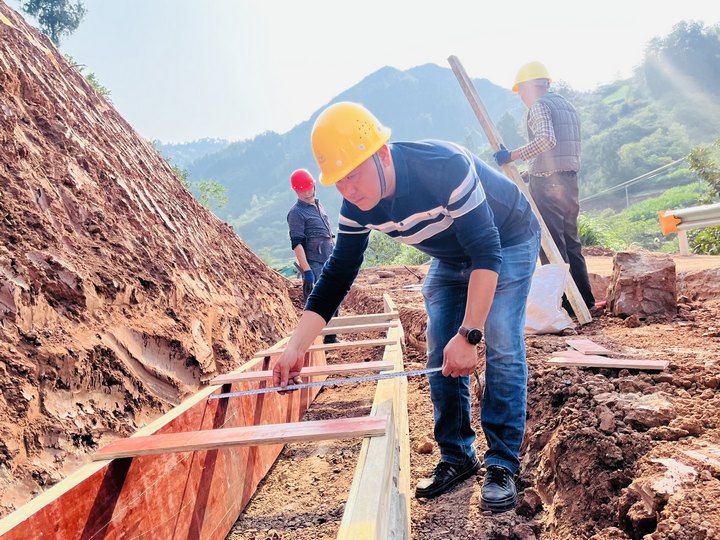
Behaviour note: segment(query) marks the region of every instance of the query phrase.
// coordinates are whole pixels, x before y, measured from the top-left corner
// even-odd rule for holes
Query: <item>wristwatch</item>
[[[458,331],[461,336],[465,337],[468,342],[473,345],[477,345],[482,341],[483,335],[482,330],[475,328],[468,328],[461,326]]]

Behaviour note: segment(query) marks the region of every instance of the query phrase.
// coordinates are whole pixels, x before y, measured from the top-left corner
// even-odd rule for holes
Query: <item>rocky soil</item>
[[[669,360],[669,367],[660,373],[635,370],[558,368],[545,363],[553,352],[566,349],[566,341],[575,334],[526,336],[530,373],[527,430],[518,484],[523,498],[515,511],[496,515],[480,512],[479,501],[482,473],[450,493],[432,501],[411,500],[412,537],[416,539],[464,538],[521,540],[536,539],[664,539],[687,540],[720,538],[720,369],[720,295],[706,286],[709,278],[717,274],[720,260],[709,260],[710,269],[678,273],[679,313],[664,320],[647,321],[603,315],[575,331],[623,356]],[[335,538],[353,474],[360,443],[352,440],[327,444],[289,444],[228,537],[232,539]],[[407,337],[406,369],[423,368],[425,317],[420,293],[413,290],[424,274],[423,267],[385,269],[394,276],[380,279],[376,270],[363,271],[346,302],[346,309],[362,313],[382,311],[381,294],[387,291],[397,303]],[[409,387],[412,484],[433,468],[439,456],[432,437],[432,410],[425,378],[410,378]],[[367,414],[375,388],[367,383],[349,389],[346,385],[322,391],[307,418],[327,418]],[[346,351],[331,354],[329,362],[348,362],[377,357]],[[478,453],[484,452],[475,399],[475,428],[478,433]]]

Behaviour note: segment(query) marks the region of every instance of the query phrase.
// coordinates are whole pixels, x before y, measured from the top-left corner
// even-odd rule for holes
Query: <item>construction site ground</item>
[[[621,354],[671,361],[664,372],[644,372],[636,370],[559,368],[545,364],[553,352],[566,349],[566,340],[575,334],[526,336],[529,373],[527,430],[518,485],[522,500],[515,511],[499,514],[483,513],[478,506],[483,472],[436,500],[411,500],[411,539],[603,539],[646,538],[691,539],[720,538],[720,466],[688,460],[686,450],[720,447],[720,296],[709,293],[703,284],[720,266],[720,257],[677,257],[679,295],[687,296],[677,316],[669,320],[634,322],[605,314],[576,332]],[[334,538],[337,533],[357,461],[361,440],[288,445],[229,535],[229,539]],[[407,339],[405,369],[424,368],[425,313],[420,292],[403,287],[420,283],[425,267],[363,269],[344,305],[345,313],[369,313],[382,311],[381,293],[388,292],[398,306]],[[409,410],[412,484],[433,469],[440,455],[432,438],[433,416],[426,377],[409,378]],[[325,387],[305,419],[320,419],[369,414],[375,385],[371,383]],[[381,359],[382,349],[329,353],[328,363]],[[668,491],[665,495],[654,494],[657,517],[643,516],[636,492]],[[612,256],[588,256],[589,271],[609,276],[612,270]],[[473,412],[479,456],[486,448],[479,424],[479,401],[473,396]],[[646,399],[645,416],[620,405],[632,399]],[[672,463],[688,464],[698,475],[672,482],[684,473],[672,469]],[[293,296],[297,306],[301,306],[299,284]],[[368,334],[342,338],[361,339]]]

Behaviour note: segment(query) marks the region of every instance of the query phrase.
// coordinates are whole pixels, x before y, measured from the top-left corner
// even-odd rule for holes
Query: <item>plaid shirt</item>
[[[536,101],[529,110],[527,123],[530,131],[534,134],[534,138],[526,145],[515,150],[520,159],[527,161],[540,154],[553,148],[556,144],[556,139],[553,127],[550,108],[544,103]],[[558,171],[549,171],[536,176],[548,176]]]

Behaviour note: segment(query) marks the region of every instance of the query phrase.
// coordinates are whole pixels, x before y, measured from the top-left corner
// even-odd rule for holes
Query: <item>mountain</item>
[[[160,141],[155,141],[155,146],[163,157],[172,165],[184,169],[191,165],[191,163],[205,156],[219,151],[228,146],[231,142],[224,139],[212,138],[204,138],[195,141],[175,144],[171,143],[163,143]]]
[[[653,39],[633,76],[584,92],[578,92],[561,82],[554,82],[554,89],[574,103],[581,117],[583,144],[582,165],[579,177],[581,197],[594,195],[682,158],[695,146],[711,142],[719,136],[720,116],[720,25],[706,27],[700,23],[680,22],[668,36]],[[310,147],[310,132],[319,111],[285,134],[266,132],[252,139],[231,144],[222,150],[199,158],[190,167],[192,181],[214,180],[227,188],[230,203],[217,214],[233,226],[251,248],[266,259],[292,260],[285,217],[295,198],[288,185],[291,171],[301,166],[318,173]],[[493,160],[477,121],[451,70],[431,63],[403,71],[388,66],[378,70],[335,98],[331,102],[347,100],[363,103],[386,125],[393,129],[392,140],[410,140],[426,138],[446,139],[463,144],[487,160]],[[473,82],[506,144],[514,149],[525,141],[524,106],[518,96],[483,79],[476,78]],[[681,162],[661,175],[653,176],[627,190],[612,191],[591,203],[594,209],[623,207],[627,197],[635,200],[657,195],[670,187],[695,182],[696,176]],[[335,189],[319,186],[318,195],[334,222],[338,213],[340,198]]]
[[[287,234],[286,213],[296,199],[289,187],[289,175],[296,168],[303,167],[317,173],[310,145],[310,130],[320,111],[316,111],[310,118],[283,135],[268,131],[252,139],[231,144],[221,151],[201,157],[190,166],[190,180],[197,181],[211,179],[227,187],[230,204],[217,213],[231,224],[251,249],[266,256],[286,260],[292,257]],[[382,122],[393,130],[392,140],[412,140],[426,138],[448,139],[477,150],[486,139],[451,69],[428,63],[405,71],[385,66],[330,101],[352,101],[364,103]],[[516,120],[524,113],[524,107],[516,95],[483,79],[475,79],[474,83],[491,116],[496,120],[510,112]],[[340,198],[335,189],[318,186],[318,195],[334,222],[339,210]]]

